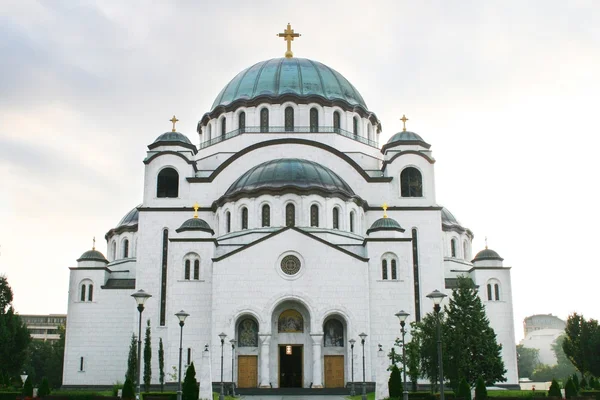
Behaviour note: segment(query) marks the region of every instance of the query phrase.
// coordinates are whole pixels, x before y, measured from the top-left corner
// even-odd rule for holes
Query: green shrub
[[[196,380],[196,374],[195,369],[193,361],[188,368],[187,368],[183,384],[182,391],[182,400],[197,400],[199,395],[199,389],[198,384]]]
[[[123,386],[122,397],[123,400],[131,400],[135,399],[135,389],[132,381],[128,378],[127,378]]]
[[[391,371],[390,376],[388,382],[388,390],[390,398],[401,398],[403,390],[402,384],[402,380],[399,368],[395,365],[393,365]]]
[[[48,381],[49,380],[45,377],[43,377],[41,384],[38,390],[38,397],[42,398],[49,395],[50,393],[50,389]]]
[[[577,388],[574,379],[570,378],[566,381],[565,388],[565,395],[566,399],[570,399],[573,398],[577,396]]]
[[[574,385],[575,389],[575,393],[578,393],[580,390],[580,382],[577,373],[574,373],[572,377],[572,381]],[[565,388],[566,390],[566,387]]]
[[[553,397],[562,398],[560,387],[556,379],[553,379],[551,383],[551,385],[548,392],[548,397]]]
[[[0,392],[0,400],[14,400],[21,396],[21,394],[20,392],[16,392],[12,391],[14,392]]]
[[[465,378],[462,378],[459,383],[457,392],[456,393],[456,397],[459,398],[466,400],[471,400],[471,389],[468,383]]]
[[[583,390],[589,389],[589,386],[587,381],[585,377],[586,376],[583,376],[580,382],[580,391]]]
[[[476,382],[475,395],[476,400],[483,400],[487,399],[487,391],[485,383],[482,377],[480,376]]]
[[[118,395],[118,390],[123,388],[123,384],[120,382],[118,381],[113,385],[112,390],[112,395],[113,397],[117,397]]]
[[[33,397],[33,388],[30,377],[27,377],[27,378],[23,386],[22,392],[23,396],[29,397]]]
[[[143,396],[142,400],[155,399],[159,398],[162,400],[177,400],[177,393],[175,392],[148,392],[141,395]]]

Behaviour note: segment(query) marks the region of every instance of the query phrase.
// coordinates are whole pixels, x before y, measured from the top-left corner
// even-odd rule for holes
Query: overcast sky
[[[437,200],[475,233],[474,252],[484,248],[484,237],[512,269],[516,336],[522,338],[522,318],[535,313],[552,313],[564,318],[575,311],[600,319],[597,294],[600,278],[597,231],[600,224],[597,207],[600,94],[600,1],[462,1],[230,1],[58,1],[2,0],[0,15],[0,274],[6,274],[15,294],[14,305],[19,313],[66,313],[69,269],[97,237],[99,250],[106,254],[105,233],[142,200],[145,147],[169,128],[173,113],[180,119],[178,129],[198,144],[195,126],[224,85],[241,70],[261,60],[284,56],[285,42],[275,36],[289,22],[303,36],[293,42],[294,55],[318,60],[342,73],[358,90],[383,125],[380,144],[400,130],[402,113],[410,119],[406,125],[431,144],[436,163]]]

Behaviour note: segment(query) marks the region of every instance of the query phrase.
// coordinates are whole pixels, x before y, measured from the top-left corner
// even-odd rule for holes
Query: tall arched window
[[[270,206],[266,204],[262,206],[262,213],[261,217],[262,223],[262,227],[269,227],[270,225]]]
[[[213,139],[211,137],[212,132],[212,128],[210,124],[208,125],[207,126],[207,137],[208,135],[207,140]]]
[[[287,107],[285,110],[285,131],[288,132],[293,132],[294,130],[294,109],[291,107]]]
[[[468,245],[466,240],[464,241],[463,242],[463,259],[466,260],[468,259]]]
[[[159,172],[157,179],[157,198],[174,198],[178,197],[179,177],[177,171],[172,168],[165,168]]]
[[[337,111],[336,110],[333,114],[333,124],[334,130],[337,134],[338,133],[340,132],[340,123],[341,117],[339,112]]]
[[[359,121],[358,117],[354,117],[353,120],[353,133],[355,137],[358,136],[359,126]]]
[[[500,300],[500,293],[499,286],[498,284],[494,284],[495,300],[498,301]]]
[[[455,258],[457,256],[456,247],[456,239],[453,238],[451,241],[451,257]]]
[[[238,347],[258,347],[258,325],[255,320],[248,318],[241,320],[238,326]]]
[[[199,280],[200,265],[200,261],[197,259],[195,260],[194,261],[194,280]]]
[[[382,278],[383,280],[387,280],[388,278],[387,261],[388,260],[384,260],[386,259],[382,260]]]
[[[93,284],[90,284],[88,287],[88,301],[93,301]]]
[[[80,301],[85,301],[86,295],[86,286],[84,283],[81,287],[81,292]]]
[[[116,241],[113,241],[112,244],[112,259],[115,260],[116,260],[117,256],[117,252],[116,248],[117,246]]]
[[[291,227],[295,226],[295,208],[294,204],[290,203],[289,202],[286,206],[286,226]]]
[[[185,280],[189,280],[190,278],[190,260],[188,259],[186,260],[185,261],[185,265],[184,278]]]
[[[339,209],[336,207],[334,207],[333,210],[333,229],[339,229]]]
[[[263,108],[260,112],[260,131],[263,132],[268,132],[269,130],[269,111],[267,108]]]
[[[243,207],[241,211],[241,229],[248,229],[248,209],[245,207]]]
[[[372,127],[371,123],[369,123],[367,124],[368,130],[368,139],[372,141],[373,139],[372,131]]]
[[[245,112],[241,112],[238,116],[238,128],[240,133],[243,133],[245,130],[246,125]]]
[[[354,211],[351,211],[350,214],[350,232],[354,232],[355,230],[355,223],[354,218],[355,220],[355,215]]]
[[[492,286],[491,284],[487,284],[487,298],[489,301],[493,300],[492,295]]]
[[[230,233],[231,231],[231,214],[228,210],[226,213],[226,233]]]
[[[397,276],[397,263],[395,259],[392,259],[391,262],[391,279],[394,280],[398,279]]]
[[[318,111],[315,107],[310,110],[310,132],[315,133],[313,132],[318,132],[318,123],[319,125],[318,118]]]
[[[310,221],[311,227],[318,227],[319,225],[319,209],[317,205],[313,204],[310,209]]]
[[[128,239],[124,239],[123,241],[122,250],[123,258],[128,258],[129,256],[129,243]]]
[[[422,182],[422,178],[421,174],[419,170],[413,167],[408,167],[403,170],[401,174],[401,197],[423,197]]]
[[[221,123],[220,121],[221,129],[221,136],[224,140],[226,133],[226,120],[224,116],[222,119],[221,117]]]
[[[325,323],[323,328],[324,336],[324,347],[344,347],[344,331],[343,324],[339,320],[335,319],[330,319]]]

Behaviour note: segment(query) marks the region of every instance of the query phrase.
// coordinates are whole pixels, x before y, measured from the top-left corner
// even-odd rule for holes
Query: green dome
[[[413,132],[409,131],[403,131],[393,135],[387,142],[388,144],[399,141],[424,141],[421,136]]]
[[[252,168],[235,181],[219,201],[219,203],[244,197],[255,197],[261,194],[272,194],[277,195],[290,192],[301,194],[307,194],[316,193],[320,195],[330,197],[334,196],[346,199],[359,199],[348,184],[338,175],[327,167],[312,161],[292,158],[271,160],[260,164]]]
[[[367,111],[367,107],[361,95],[348,80],[335,70],[319,62],[307,59],[295,58],[278,58],[260,62],[240,72],[226,85],[216,98],[212,106],[211,111],[220,106],[225,106],[240,100],[246,101],[257,98],[274,99],[281,96],[290,94],[305,98],[314,97],[330,100],[339,100],[352,107],[358,106]]]
[[[102,253],[94,249],[87,251],[83,253],[79,259],[77,259],[78,262],[85,261],[98,261],[106,263],[108,263],[108,262],[105,257]]]
[[[490,260],[494,260],[503,261],[503,259],[498,253],[493,250],[487,248],[477,253],[477,254],[472,261],[473,262],[477,261]]]
[[[183,223],[180,228],[175,231],[178,233],[184,231],[202,231],[211,233],[211,235],[214,235],[214,231],[211,228],[207,222],[202,219],[198,218],[190,218]]]
[[[184,135],[182,133],[169,131],[162,134],[154,141],[154,143],[165,142],[180,142],[191,145],[192,144],[190,140]]]
[[[380,231],[398,231],[403,232],[405,231],[395,219],[387,217],[383,218],[380,218],[374,222],[371,226],[367,231],[368,236],[371,232]]]

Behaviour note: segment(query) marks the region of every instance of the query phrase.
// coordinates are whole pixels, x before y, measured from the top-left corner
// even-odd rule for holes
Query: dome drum
[[[373,232],[384,231],[391,231],[406,232],[395,219],[387,217],[383,217],[375,221],[367,231],[366,234],[368,235]]]
[[[79,262],[94,261],[101,262],[106,264],[110,263],[109,262],[102,253],[94,249],[85,252],[75,261]]]
[[[214,231],[206,221],[202,219],[198,218],[190,218],[183,223],[180,228],[176,229],[176,232],[179,233],[187,231],[198,231],[207,232],[214,236]]]
[[[410,131],[403,131],[393,135],[383,147],[382,146],[381,152],[384,153],[389,149],[397,146],[416,145],[429,149],[431,145],[425,142],[420,135]]]
[[[162,134],[155,140],[152,144],[148,145],[148,149],[152,150],[157,148],[161,146],[178,146],[186,148],[190,150],[195,154],[197,153],[197,149],[186,136],[179,132],[168,131]]]
[[[115,234],[120,234],[124,232],[137,232],[138,228],[139,214],[138,208],[142,206],[142,204],[140,204],[134,208],[127,213],[121,220],[116,227],[108,231],[105,235],[105,239],[108,240]]]

